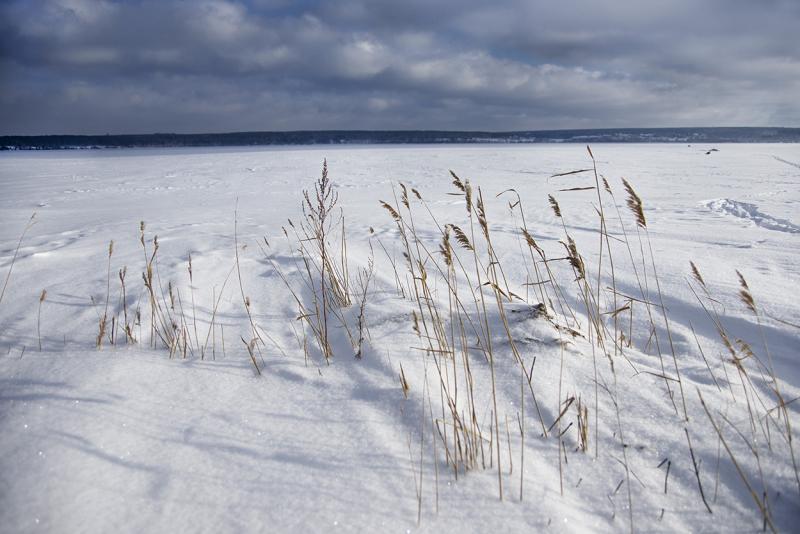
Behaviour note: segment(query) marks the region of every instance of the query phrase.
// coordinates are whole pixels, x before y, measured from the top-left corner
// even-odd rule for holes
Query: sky
[[[427,129],[503,131],[578,128],[735,126],[800,126],[800,0],[268,0],[1,0],[0,5],[0,135],[261,131],[315,129]]]

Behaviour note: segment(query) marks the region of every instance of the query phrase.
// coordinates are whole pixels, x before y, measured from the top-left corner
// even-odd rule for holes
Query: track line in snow
[[[800,170],[800,164],[781,158],[773,155],[773,158],[777,161],[781,162],[796,168]]]

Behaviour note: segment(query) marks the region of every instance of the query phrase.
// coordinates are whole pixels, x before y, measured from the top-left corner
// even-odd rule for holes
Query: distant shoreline
[[[161,133],[147,134],[0,136],[0,150],[50,150],[83,149],[144,148],[281,146],[325,145],[452,144],[498,143],[502,144],[570,143],[800,143],[800,128],[758,127],[708,127],[704,128],[636,128],[551,130],[497,132],[463,131],[410,130],[397,131],[341,130],[183,134]]]

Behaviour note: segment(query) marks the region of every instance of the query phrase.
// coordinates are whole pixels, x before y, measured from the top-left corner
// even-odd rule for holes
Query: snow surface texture
[[[794,429],[800,427],[799,309],[796,295],[800,278],[800,170],[785,162],[800,160],[798,145],[718,145],[719,153],[681,145],[604,145],[595,147],[598,170],[610,183],[615,199],[603,192],[604,207],[614,262],[613,280],[605,248],[600,260],[596,190],[562,191],[595,185],[593,174],[552,175],[592,167],[583,146],[405,146],[103,151],[0,154],[0,276],[9,272],[20,235],[32,212],[36,217],[20,246],[0,311],[0,524],[3,532],[201,532],[255,531],[759,531],[767,508],[770,525],[788,532],[800,516],[800,490],[790,454],[784,412]],[[464,197],[452,184],[449,168],[482,191],[492,243],[509,288],[520,298],[504,305],[508,334],[490,288],[485,289],[489,311],[483,316],[465,299],[470,319],[478,325],[466,328],[475,400],[465,400],[464,361],[427,351],[428,341],[413,330],[412,312],[419,314],[398,225],[378,201],[387,201],[407,219],[399,182],[420,193],[424,203],[408,193],[433,293],[428,302],[449,314],[447,283],[436,268],[444,223],[471,228]],[[300,314],[287,282],[309,306],[311,294],[288,220],[301,221],[302,189],[311,189],[326,157],[346,228],[350,279],[375,260],[374,273],[364,308],[367,329],[361,360],[343,326],[331,319],[332,359],[327,365]],[[612,281],[618,293],[616,318],[627,339],[615,348],[612,333],[604,346],[592,341],[579,286],[567,261],[549,262],[575,318],[555,298],[551,285],[525,285],[535,280],[535,265],[519,230],[521,215],[539,245],[552,260],[564,256],[565,229],[576,242],[609,332],[614,331]],[[474,409],[481,432],[480,466],[456,474],[446,451],[454,451],[453,419],[444,405],[438,360],[449,369],[450,388],[459,381],[458,410]],[[159,236],[155,277],[164,305],[189,326],[187,358],[180,349],[150,348],[150,309],[141,274]],[[107,307],[117,324],[126,310],[137,344],[117,330],[117,343],[96,348],[99,321]],[[629,179],[644,202],[647,232],[637,228],[627,207],[620,177]],[[746,279],[759,311],[757,318],[740,299],[737,268]],[[587,407],[588,446],[581,451],[577,398]],[[651,265],[647,240],[652,246],[664,308],[669,312],[669,342]],[[253,336],[249,312],[265,343],[256,345],[258,376],[246,346]],[[734,344],[744,374],[720,340],[716,316]],[[354,303],[339,313],[352,330],[358,313],[357,284],[353,283]],[[539,313],[540,287],[549,287],[548,318]],[[512,340],[531,379],[529,386],[513,356]],[[777,403],[770,367],[779,380],[785,411]],[[485,246],[477,230],[468,236],[485,260]],[[121,302],[119,271],[126,267],[126,306]],[[688,270],[691,259],[705,278],[705,290]],[[700,403],[700,393],[725,441],[723,444]],[[555,218],[547,194],[557,198],[564,219]],[[705,497],[712,514],[702,502],[692,456],[693,451]],[[491,341],[496,387],[484,348]],[[462,262],[472,261],[471,252],[453,244]],[[647,271],[646,299],[641,297],[639,278]],[[651,300],[655,334],[642,300]],[[478,286],[458,280],[463,296]],[[685,413],[673,361],[679,366]],[[139,221],[145,221],[144,256]],[[168,283],[177,294],[170,304]]]
[[[703,203],[710,210],[748,220],[761,227],[772,230],[791,233],[800,233],[800,226],[796,225],[785,219],[778,219],[768,214],[762,213],[755,204],[747,203],[729,199],[717,199],[707,201]]]

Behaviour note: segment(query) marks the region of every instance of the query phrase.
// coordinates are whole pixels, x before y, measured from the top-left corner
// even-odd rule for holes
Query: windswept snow
[[[754,204],[727,199],[706,200],[703,204],[710,210],[723,214],[732,216],[751,221],[756,225],[771,230],[790,233],[800,233],[800,227],[787,220],[777,218],[759,211],[758,206]]]
[[[614,261],[615,311],[607,252],[598,273],[597,191],[561,191],[595,186],[593,173],[552,176],[592,165],[584,146],[415,146],[74,151],[0,154],[0,283],[17,257],[0,312],[0,530],[11,532],[111,532],[618,531],[760,531],[763,520],[747,484],[766,502],[776,530],[791,531],[800,515],[800,493],[769,369],[774,369],[796,439],[800,426],[799,309],[800,241],[798,234],[800,176],[784,161],[798,160],[798,145],[725,145],[712,158],[686,145],[593,146],[598,168],[615,194],[602,196]],[[444,223],[471,228],[464,198],[452,184],[451,170],[482,193],[491,239],[511,291],[519,296],[500,313],[491,296],[485,321],[464,327],[485,468],[455,473],[445,455],[443,433],[452,449],[454,423],[440,396],[439,381],[465,375],[464,365],[426,350],[426,338],[414,332],[412,313],[418,314],[397,224],[379,202],[386,201],[405,214],[399,183],[407,184],[416,233],[433,292],[427,302],[449,315],[448,286],[437,269]],[[363,358],[356,361],[350,333],[336,320],[330,332],[334,355],[328,366],[310,336],[304,351],[300,311],[281,274],[307,306],[311,301],[291,228],[302,220],[302,190],[312,188],[325,157],[344,218],[351,279],[374,258],[375,271],[365,306],[366,334]],[[189,325],[187,356],[149,347],[149,310],[141,276],[157,235],[159,248],[155,273],[164,303]],[[575,241],[593,288],[599,287],[606,327],[623,331],[632,344],[604,352],[586,336],[588,323],[573,270],[563,261],[565,229]],[[547,306],[560,331],[540,312],[541,291],[520,228],[522,222],[511,187],[519,194],[527,226],[546,255],[577,321],[557,304]],[[138,342],[94,347],[106,302],[115,321],[125,321],[119,274],[125,268],[127,314]],[[634,226],[620,178],[629,179],[644,202],[647,230]],[[577,399],[588,408],[588,450],[579,451]],[[255,354],[259,376],[244,346],[253,336],[249,313],[265,341]],[[744,483],[700,403],[701,394],[748,483]],[[737,269],[745,277],[760,315],[741,302]],[[458,279],[470,318],[478,317],[467,293],[481,286]],[[504,320],[531,380],[530,389],[514,357]],[[701,497],[686,433],[691,441],[710,515]],[[494,346],[493,365],[477,347],[483,338]],[[640,259],[652,244],[660,297],[651,264]],[[728,332],[738,360],[721,343],[718,329]],[[353,332],[357,305],[341,311]],[[564,218],[555,218],[546,195],[556,197]],[[478,223],[469,237],[485,255]],[[36,221],[16,250],[23,228],[34,211]],[[693,280],[689,260],[698,266],[706,287]],[[466,390],[460,381],[457,405],[466,410]],[[650,302],[657,328],[651,331],[645,302]],[[456,256],[469,266],[469,251],[456,247]],[[400,385],[401,371],[409,386],[406,397]],[[660,313],[668,311],[669,334]]]

